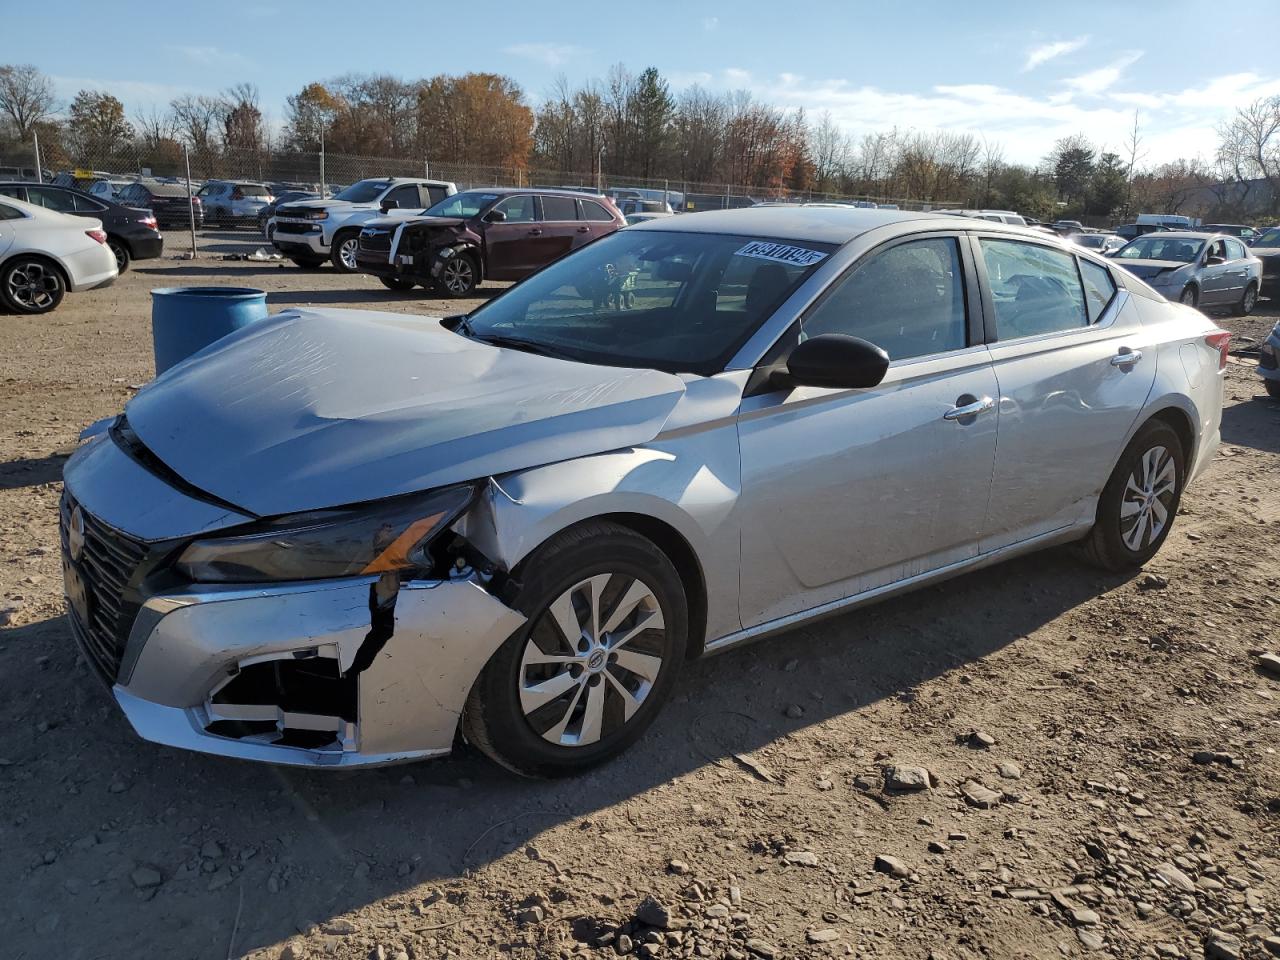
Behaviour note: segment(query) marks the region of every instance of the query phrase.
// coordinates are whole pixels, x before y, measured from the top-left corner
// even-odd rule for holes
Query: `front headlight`
[[[175,564],[180,573],[194,582],[251,583],[324,579],[422,569],[431,566],[426,550],[433,537],[449,525],[470,502],[475,488],[465,485],[442,489],[431,494],[402,497],[350,509],[318,511],[275,518],[239,536],[198,540],[184,549]]]

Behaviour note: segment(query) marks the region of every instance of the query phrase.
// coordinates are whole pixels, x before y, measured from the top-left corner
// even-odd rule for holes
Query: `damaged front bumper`
[[[501,603],[474,580],[411,581],[402,585],[394,607],[394,628],[371,655],[370,591],[375,578],[252,588],[214,589],[152,597],[143,606],[130,637],[114,695],[138,734],[154,742],[213,754],[301,766],[347,766],[386,764],[449,754],[471,684],[491,655],[525,621],[522,615]]]

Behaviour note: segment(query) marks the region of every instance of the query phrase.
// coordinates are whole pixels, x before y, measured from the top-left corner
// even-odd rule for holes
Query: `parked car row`
[[[155,215],[148,209],[129,206],[67,187],[16,181],[0,182],[0,197],[9,197],[51,210],[97,221],[106,234],[108,246],[115,259],[118,272],[122,273],[128,269],[132,261],[159,257],[163,250],[163,239]]]

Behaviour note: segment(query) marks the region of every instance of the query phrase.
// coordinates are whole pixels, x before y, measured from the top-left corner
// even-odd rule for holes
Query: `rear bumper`
[[[163,236],[157,233],[152,236],[122,237],[129,247],[132,258],[136,260],[150,259],[160,257],[163,252]]]
[[[94,243],[89,247],[80,250],[66,258],[71,291],[85,291],[110,284],[118,277],[118,271],[115,258],[107,245]]]

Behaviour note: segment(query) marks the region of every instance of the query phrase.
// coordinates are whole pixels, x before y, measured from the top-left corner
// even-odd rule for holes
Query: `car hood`
[[[314,199],[312,200],[299,200],[280,204],[277,208],[277,213],[281,215],[289,215],[289,211],[318,210],[347,211],[364,210],[379,210],[379,203],[373,202],[356,204],[349,201],[330,199]]]
[[[488,345],[445,330],[436,319],[366,311],[319,309],[287,311],[228,336],[169,370],[141,390],[125,408],[130,426],[150,452],[190,485],[253,514],[269,516],[374,500],[644,443],[658,434],[685,391],[684,381],[668,373],[571,362]]]
[[[405,224],[416,226],[439,227],[453,227],[465,224],[466,220],[461,218],[428,216],[416,216],[412,214],[397,216],[395,214],[365,222],[365,228],[389,229],[393,230]]]
[[[1193,265],[1183,262],[1146,259],[1117,259],[1112,262],[1119,264],[1141,279],[1149,280],[1159,275]]]

